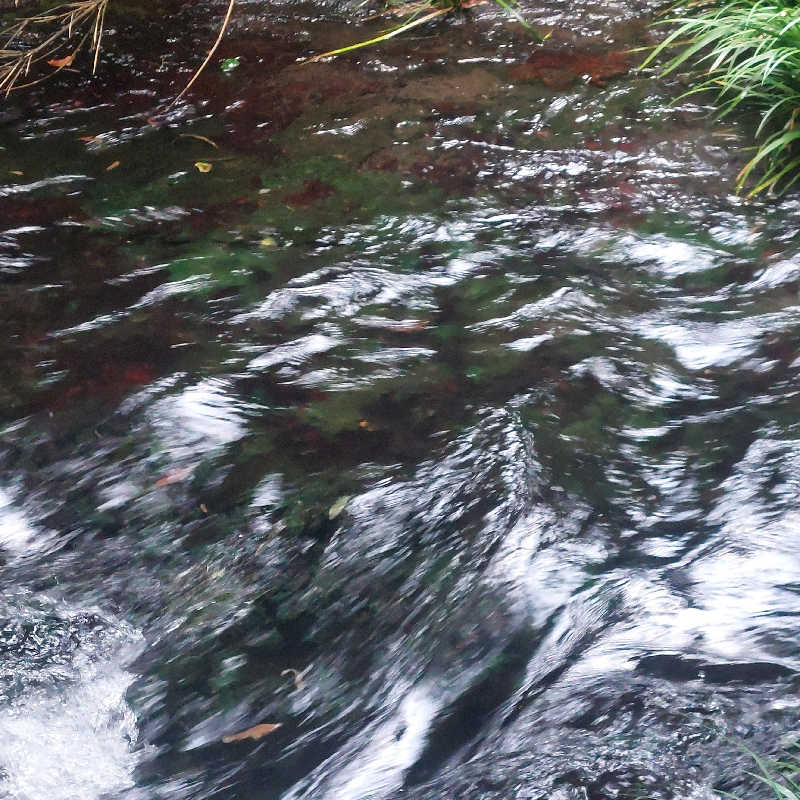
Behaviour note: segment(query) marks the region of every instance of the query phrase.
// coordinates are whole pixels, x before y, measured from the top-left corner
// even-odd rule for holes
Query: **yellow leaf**
[[[203,161],[197,161],[194,165],[199,172],[203,173],[207,173],[211,171],[213,166],[211,163]]]
[[[350,494],[341,497],[330,507],[328,516],[330,520],[336,519],[344,510],[351,498]]]
[[[262,723],[240,732],[224,736],[221,741],[228,743],[250,739],[257,740],[271,733],[281,727],[281,723],[274,724],[266,723]]]

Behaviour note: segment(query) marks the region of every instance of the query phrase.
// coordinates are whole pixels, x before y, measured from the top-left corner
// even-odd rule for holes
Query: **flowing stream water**
[[[551,0],[524,8],[531,22],[554,31],[540,58],[527,31],[492,5],[329,63],[300,64],[303,57],[374,34],[386,21],[347,24],[350,11],[330,5],[240,0],[230,33],[193,92],[166,113],[158,105],[181,89],[213,39],[226,4],[167,5],[158,23],[125,4],[107,31],[107,52],[93,81],[63,70],[52,82],[6,100],[0,116],[0,796],[9,800],[584,800],[758,796],[746,748],[768,756],[792,742],[800,713],[800,202],[737,198],[732,187],[753,130],[746,118],[715,123],[705,97],[680,99],[686,80],[632,71],[659,8],[641,1]],[[282,726],[266,735],[235,736],[263,723]]]

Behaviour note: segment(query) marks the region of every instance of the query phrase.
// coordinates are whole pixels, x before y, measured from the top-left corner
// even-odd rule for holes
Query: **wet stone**
[[[539,81],[549,88],[556,90],[566,89],[579,80],[586,79],[594,86],[605,87],[610,80],[625,75],[631,68],[631,56],[623,52],[590,53],[585,51],[540,49],[534,51],[525,63],[511,69],[511,79],[518,81]]]

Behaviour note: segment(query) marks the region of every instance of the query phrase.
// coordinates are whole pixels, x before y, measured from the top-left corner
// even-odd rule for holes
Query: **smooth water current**
[[[605,800],[609,798],[713,798],[721,790],[757,798],[746,748],[768,756],[792,741],[800,712],[800,202],[745,201],[731,192],[751,130],[744,120],[715,123],[699,100],[676,102],[684,82],[629,71],[623,50],[648,43],[656,8],[634,0],[610,3],[550,1],[527,9],[531,20],[554,31],[542,61],[525,30],[492,7],[334,62],[299,65],[297,59],[375,33],[385,22],[348,25],[332,6],[242,1],[222,49],[189,98],[164,115],[158,103],[179,91],[214,36],[226,4],[174,6],[162,25],[114,21],[96,81],[69,74],[7,102],[0,112],[0,796],[9,800]],[[239,67],[224,73],[219,60],[237,56]]]

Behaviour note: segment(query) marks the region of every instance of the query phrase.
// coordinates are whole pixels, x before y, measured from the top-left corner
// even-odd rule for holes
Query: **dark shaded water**
[[[518,69],[532,50],[524,31],[491,9],[335,63],[295,66],[296,58],[366,36],[321,7],[240,2],[239,19],[219,56],[243,58],[233,74],[211,69],[189,104],[154,120],[157,102],[181,86],[212,36],[222,8],[183,8],[150,42],[131,25],[108,32],[113,58],[91,86],[54,85],[10,108],[0,128],[0,554],[0,794],[15,800],[280,798],[296,800],[710,798],[719,789],[746,793],[747,748],[774,754],[797,726],[800,614],[800,338],[798,202],[747,203],[730,192],[747,129],[711,123],[705,106],[669,103],[682,87],[637,74],[577,81],[551,65],[543,82]],[[530,10],[532,19],[554,27],[555,50],[594,56],[642,44],[654,10],[640,3],[557,2]],[[264,738],[223,743],[229,734],[266,722],[283,726]]]

